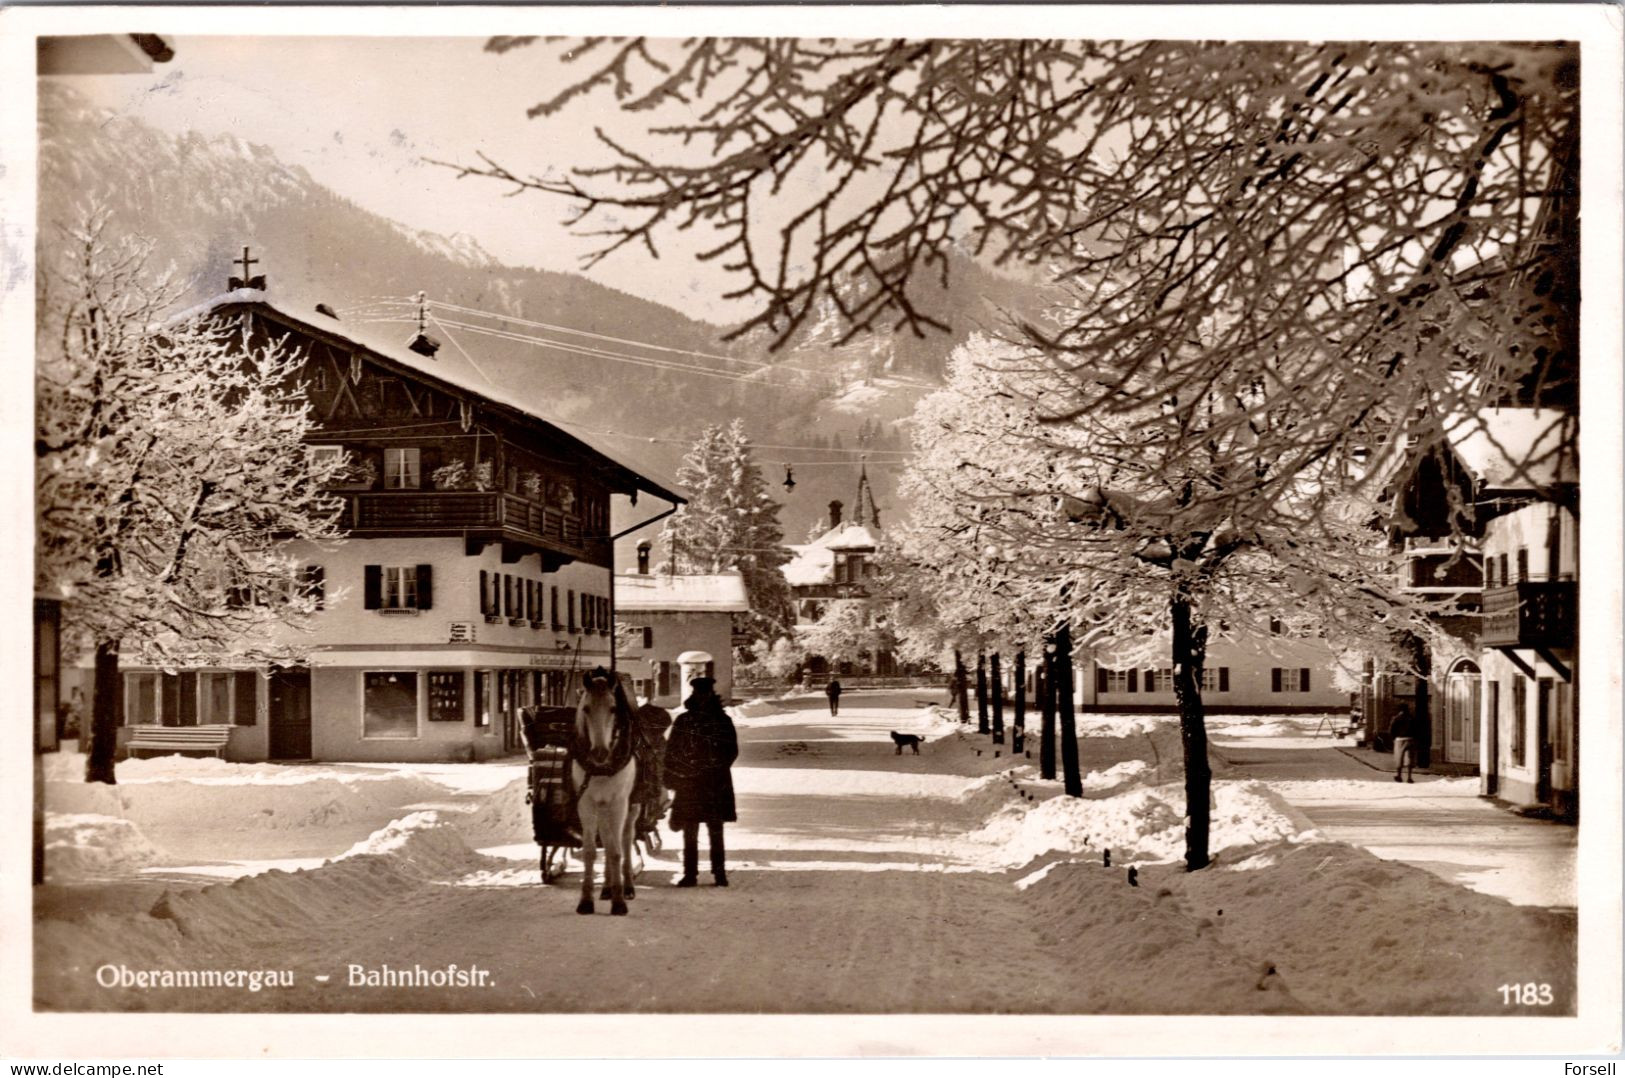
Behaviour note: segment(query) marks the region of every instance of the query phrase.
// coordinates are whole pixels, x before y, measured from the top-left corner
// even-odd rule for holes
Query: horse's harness
[[[613,775],[625,768],[632,758],[635,740],[631,735],[631,722],[626,710],[616,703],[612,703],[615,718],[612,725],[610,746],[607,756],[600,757],[593,750],[590,735],[579,720],[573,725],[568,751],[572,763],[581,768],[586,776],[576,793],[577,798],[584,794],[593,777]]]

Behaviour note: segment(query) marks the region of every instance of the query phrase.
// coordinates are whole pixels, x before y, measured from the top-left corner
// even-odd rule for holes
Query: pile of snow
[[[470,861],[473,852],[456,827],[437,811],[420,811],[392,821],[332,860],[334,864],[357,858],[385,858],[394,869],[425,878],[437,878],[459,869]]]
[[[1136,786],[1111,796],[1076,798],[1062,796],[1031,803],[1023,799],[1005,803],[972,838],[996,847],[1005,865],[1018,866],[1048,855],[1112,850],[1114,864],[1173,862],[1183,858],[1185,835],[1183,786],[1167,785],[1155,787]],[[1260,782],[1215,782],[1209,846],[1215,852],[1285,841],[1304,841],[1319,836],[1305,825],[1303,818]],[[973,783],[970,796],[985,796]]]
[[[527,842],[533,840],[532,810],[526,799],[529,791],[528,778],[518,778],[483,799],[477,809],[465,816],[455,818],[452,823],[462,834],[482,845],[504,842]]]
[[[47,875],[53,881],[98,878],[125,875],[139,870],[161,859],[160,851],[150,843],[138,827],[128,820],[99,814],[77,813],[68,814],[48,813],[45,822],[45,850]]]

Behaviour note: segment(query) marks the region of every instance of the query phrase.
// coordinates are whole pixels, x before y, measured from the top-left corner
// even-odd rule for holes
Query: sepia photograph
[[[137,1055],[327,1055],[342,1041],[299,1016],[351,1015],[346,1054],[598,1055],[1618,1053],[1620,1026],[1620,28],[1593,6],[1393,9],[1333,20],[1324,8],[967,9],[109,8],[4,10],[3,201],[10,555],[32,566],[32,646],[7,653],[33,714],[7,751],[7,1055],[83,1057],[86,1011]]]

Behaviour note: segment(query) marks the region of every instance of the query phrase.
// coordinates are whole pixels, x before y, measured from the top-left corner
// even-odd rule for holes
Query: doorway
[[[1481,670],[1471,660],[1462,660],[1452,668],[1447,678],[1445,719],[1446,759],[1452,762],[1477,765],[1479,761],[1480,711],[1482,688]]]
[[[269,738],[268,755],[272,760],[310,760],[312,755],[311,712],[311,679],[309,668],[272,669],[269,675]]]

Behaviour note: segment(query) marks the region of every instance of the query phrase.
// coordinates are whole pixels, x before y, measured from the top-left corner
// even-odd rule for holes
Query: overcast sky
[[[64,79],[96,103],[174,133],[230,134],[271,147],[285,163],[305,167],[316,180],[366,208],[415,227],[448,235],[466,232],[503,263],[574,272],[591,244],[562,225],[568,203],[537,191],[506,198],[507,186],[477,178],[457,180],[452,170],[427,163],[424,158],[474,162],[480,150],[517,172],[560,175],[573,166],[606,158],[593,135],[593,125],[624,128],[626,120],[602,93],[549,119],[526,119],[525,110],[562,86],[573,70],[550,59],[553,50],[538,46],[499,55],[483,51],[485,38],[227,37],[172,37],[176,57],[147,75]],[[692,316],[730,322],[745,313],[714,298],[725,290],[715,271],[687,257],[674,236],[658,262],[628,250],[588,274],[600,281],[679,308]]]

